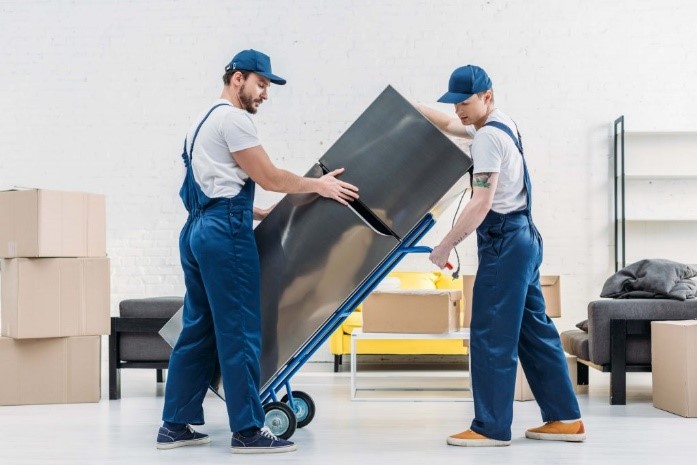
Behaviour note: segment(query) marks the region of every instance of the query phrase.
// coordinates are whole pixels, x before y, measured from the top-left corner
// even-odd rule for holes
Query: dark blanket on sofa
[[[605,283],[600,297],[629,299],[646,298],[664,298],[685,301],[683,300],[695,298],[697,292],[697,282],[689,279],[697,275],[697,270],[687,265],[663,259],[646,259],[631,264],[611,276]]]

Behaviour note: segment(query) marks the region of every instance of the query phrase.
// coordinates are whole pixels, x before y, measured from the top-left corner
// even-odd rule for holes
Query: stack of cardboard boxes
[[[109,260],[106,256],[105,199],[102,195],[29,189],[0,192],[0,350],[0,405],[96,402],[100,400],[100,371],[101,355],[100,336],[110,333],[110,281]]]

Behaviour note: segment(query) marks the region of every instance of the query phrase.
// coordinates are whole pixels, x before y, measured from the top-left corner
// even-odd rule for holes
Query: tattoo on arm
[[[455,246],[462,242],[469,234],[470,233],[463,233],[462,235],[455,239],[455,242],[453,246]]]
[[[492,173],[488,172],[486,173],[478,173],[474,174],[473,188],[474,187],[490,188],[489,178],[491,177]]]

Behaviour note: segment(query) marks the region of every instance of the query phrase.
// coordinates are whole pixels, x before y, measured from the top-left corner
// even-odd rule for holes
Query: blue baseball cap
[[[484,70],[477,66],[471,65],[467,65],[454,70],[449,80],[448,91],[437,101],[444,103],[459,103],[465,101],[473,95],[488,90],[492,88],[492,81]]]
[[[241,70],[253,72],[268,79],[275,84],[282,85],[286,84],[286,80],[272,73],[270,57],[264,53],[251,49],[240,51],[236,54],[225,68],[226,72],[233,70]]]

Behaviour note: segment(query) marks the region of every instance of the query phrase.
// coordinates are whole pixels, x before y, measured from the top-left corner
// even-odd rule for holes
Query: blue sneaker
[[[159,429],[157,439],[157,449],[170,449],[185,446],[207,444],[211,442],[210,438],[208,435],[196,432],[190,425],[186,425],[186,429],[179,431],[174,431],[161,426]]]
[[[236,432],[232,434],[231,447],[232,453],[244,453],[248,454],[267,453],[278,453],[295,451],[297,447],[293,442],[281,439],[272,434],[268,427],[264,427],[253,436],[247,438]]]

